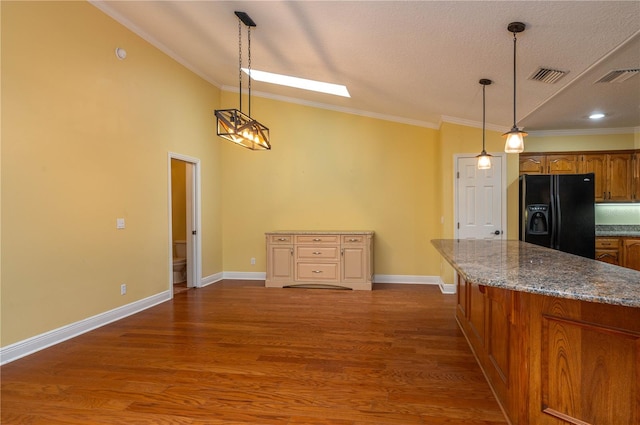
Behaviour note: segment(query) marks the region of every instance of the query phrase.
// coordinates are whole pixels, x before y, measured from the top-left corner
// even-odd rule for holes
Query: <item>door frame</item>
[[[488,154],[492,155],[494,161],[499,158],[501,163],[502,177],[501,182],[502,188],[501,223],[502,233],[500,239],[507,239],[507,154],[504,152],[491,152]],[[458,182],[459,180],[457,176],[459,171],[458,164],[460,158],[474,158],[478,155],[474,153],[475,154],[455,154],[453,159],[454,163],[453,183],[454,193],[454,218],[453,222],[454,230],[454,239],[458,239],[459,233],[457,226],[459,219],[458,190]]]
[[[199,158],[189,156],[173,152],[168,152],[167,166],[168,170],[168,253],[169,273],[168,271],[169,290],[173,295],[173,244],[172,221],[172,193],[171,170],[171,160],[176,159],[190,164],[191,175],[186,178],[187,203],[187,225],[191,224],[191,229],[187,229],[187,266],[188,286],[198,288],[202,286],[201,223],[201,164]]]

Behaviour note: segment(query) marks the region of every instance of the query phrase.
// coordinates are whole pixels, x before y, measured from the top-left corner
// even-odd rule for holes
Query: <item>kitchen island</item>
[[[598,424],[617,425],[640,423],[640,272],[518,241],[494,240],[435,240],[431,242],[457,272],[457,302],[456,318],[510,423],[521,425]]]

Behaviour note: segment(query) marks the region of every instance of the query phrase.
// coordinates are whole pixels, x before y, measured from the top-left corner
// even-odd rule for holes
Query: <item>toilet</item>
[[[187,255],[186,240],[175,240],[173,244],[173,284],[185,282],[187,280],[186,267],[186,259]]]

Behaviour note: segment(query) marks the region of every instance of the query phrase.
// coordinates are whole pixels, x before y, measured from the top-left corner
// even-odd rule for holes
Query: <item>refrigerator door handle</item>
[[[555,232],[555,236],[553,240],[554,248],[556,249],[560,249],[559,238],[561,234],[562,230],[561,225],[562,219],[561,221],[562,207],[560,201],[559,191],[560,189],[559,176],[554,176],[554,184],[555,212],[554,210],[555,221],[554,226]]]
[[[549,243],[549,247],[552,248],[557,249],[556,243],[557,233],[557,211],[558,209],[556,204],[558,200],[556,195],[556,191],[557,183],[556,176],[552,175],[550,177],[550,200],[549,223],[551,231]]]

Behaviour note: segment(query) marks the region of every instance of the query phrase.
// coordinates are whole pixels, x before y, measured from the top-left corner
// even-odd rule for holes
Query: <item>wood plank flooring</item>
[[[436,286],[375,284],[373,291],[265,288],[261,281],[226,281],[176,294],[173,300],[1,367],[1,424],[167,424],[214,425],[221,424],[338,425],[374,424],[383,425],[499,425],[507,424],[454,318],[455,296],[443,296]]]

